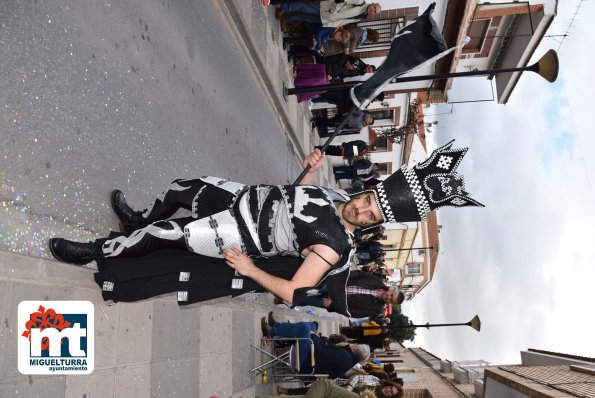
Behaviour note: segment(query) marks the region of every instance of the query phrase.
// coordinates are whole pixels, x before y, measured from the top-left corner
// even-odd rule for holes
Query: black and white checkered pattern
[[[424,190],[418,180],[417,176],[413,170],[410,170],[403,166],[401,169],[410,188],[412,194],[413,194],[421,220],[425,220],[427,212],[431,210],[428,202],[424,194]]]
[[[384,187],[382,182],[376,185],[376,193],[375,198],[380,209],[385,217],[385,222],[395,222],[396,219],[392,210],[388,196]]]

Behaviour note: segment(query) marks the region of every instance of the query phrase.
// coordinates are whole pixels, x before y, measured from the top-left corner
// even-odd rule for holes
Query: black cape
[[[133,302],[172,292],[188,292],[184,300],[178,300],[180,306],[221,297],[235,296],[254,291],[265,291],[258,284],[249,278],[238,275],[233,268],[227,265],[224,259],[204,256],[178,249],[161,249],[141,257],[127,258],[104,258],[97,260],[99,270],[95,274],[95,281],[102,290],[103,300],[117,302]],[[277,256],[253,259],[257,267],[272,275],[283,279],[290,280],[302,263],[302,258]],[[346,270],[323,278],[329,286],[329,295],[332,299],[337,311],[348,316],[345,286],[350,271]],[[300,288],[294,292],[293,303],[297,304],[315,288]],[[242,279],[242,288],[232,288],[233,279]],[[189,273],[187,280],[180,282],[180,272]]]

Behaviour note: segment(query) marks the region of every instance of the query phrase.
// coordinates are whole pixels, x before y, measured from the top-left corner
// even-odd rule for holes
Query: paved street
[[[184,396],[193,397],[253,396],[256,391],[272,391],[272,387],[247,372],[259,359],[250,347],[260,338],[259,319],[273,307],[270,295],[249,295],[241,300],[224,299],[180,309],[171,297],[109,307],[104,304],[89,271],[51,261],[45,246],[51,235],[83,239],[105,234],[118,225],[109,205],[109,191],[118,186],[133,205],[142,208],[173,179],[215,175],[246,183],[289,183],[300,173],[300,160],[317,142],[309,128],[307,107],[291,98],[287,104],[281,97],[282,82],[290,82],[291,71],[280,46],[281,34],[272,9],[264,9],[259,2],[242,0],[78,2],[61,0],[24,2],[11,0],[0,2],[0,203],[0,287],[2,327],[0,337],[0,397]],[[21,300],[59,300],[84,299],[94,302],[96,321],[96,370],[91,376],[23,376],[16,369],[16,307]],[[321,323],[323,332],[337,331],[337,318],[325,317]],[[278,312],[299,319],[309,316],[285,308]],[[325,168],[321,182],[328,181],[329,171]]]

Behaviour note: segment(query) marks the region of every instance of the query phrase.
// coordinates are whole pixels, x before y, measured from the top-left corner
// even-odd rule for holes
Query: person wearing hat
[[[466,150],[450,150],[452,142],[438,150],[425,162],[410,169],[402,168],[373,189],[351,197],[333,190],[313,185],[316,173],[326,158],[318,149],[306,157],[303,164],[311,167],[300,186],[245,185],[214,177],[203,177],[192,180],[177,180],[144,211],[135,211],[127,204],[121,191],[112,192],[112,205],[125,230],[85,244],[60,238],[50,238],[49,247],[53,256],[61,261],[98,270],[95,279],[106,301],[134,301],[170,292],[177,292],[179,305],[252,291],[260,287],[289,302],[300,302],[322,279],[327,283],[336,311],[349,315],[344,289],[349,273],[350,259],[354,251],[353,230],[357,227],[367,227],[390,221],[415,221],[425,217],[426,212],[441,206],[483,206],[467,196],[461,178],[453,174]]]

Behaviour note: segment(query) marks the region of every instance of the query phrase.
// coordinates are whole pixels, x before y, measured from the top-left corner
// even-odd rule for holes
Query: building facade
[[[439,358],[421,348],[406,348],[394,342],[389,353],[380,355],[378,359],[393,363],[399,376],[404,380],[404,397],[429,398],[465,397],[474,398],[552,398],[595,397],[595,359],[591,358],[532,349],[521,352],[521,365],[512,365],[494,366],[482,360],[451,361]]]

